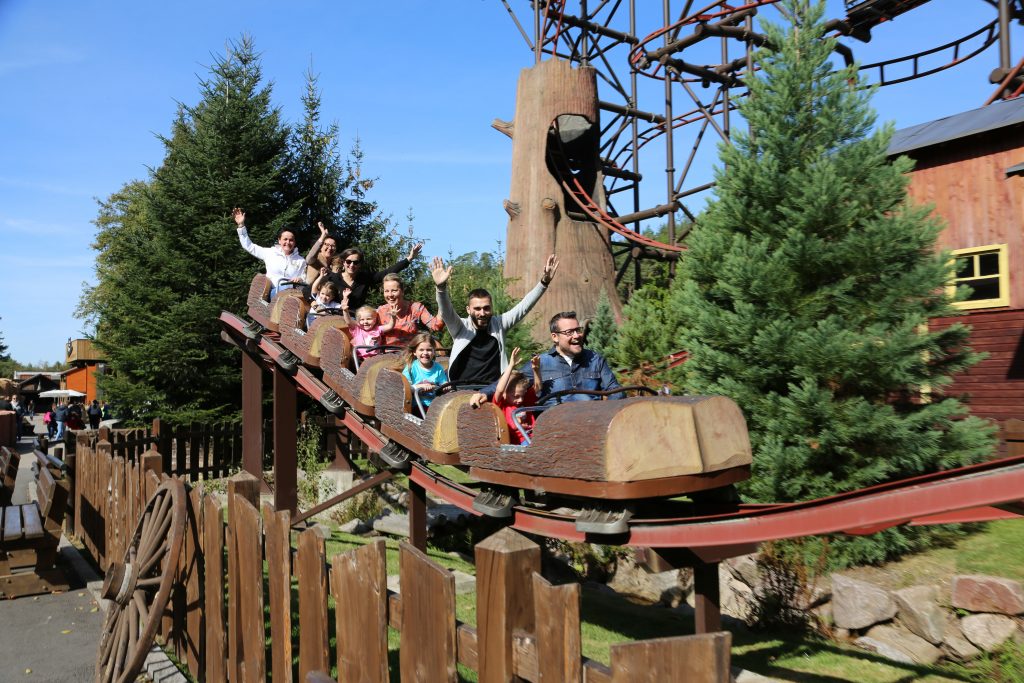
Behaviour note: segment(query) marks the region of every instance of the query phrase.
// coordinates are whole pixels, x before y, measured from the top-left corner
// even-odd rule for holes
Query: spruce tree
[[[98,343],[108,357],[112,373],[106,386],[111,400],[136,408],[148,406],[148,413],[178,420],[202,420],[234,409],[239,397],[238,353],[219,338],[218,316],[221,310],[243,311],[248,282],[263,265],[241,249],[229,212],[234,205],[244,208],[253,242],[272,245],[278,228],[292,226],[299,213],[289,200],[296,195],[287,176],[288,129],[271,102],[271,87],[263,84],[259,59],[249,38],[243,36],[227,57],[215,59],[208,77],[200,81],[201,100],[194,106],[180,106],[169,137],[163,137],[166,155],[147,183],[132,183],[101,206],[96,247],[99,285],[84,296],[82,314],[96,318]],[[311,242],[314,235],[298,226],[295,233],[301,247]]]
[[[609,300],[606,293],[602,290],[597,305],[594,317],[588,321],[586,343],[587,347],[606,357],[609,362],[613,362],[610,357],[614,349],[617,327]]]
[[[769,24],[763,27],[771,47],[757,54],[757,71],[748,82],[750,94],[739,106],[750,132],[735,131],[731,146],[722,146],[715,198],[691,235],[668,301],[678,325],[678,345],[691,353],[677,376],[691,393],[722,394],[734,399],[746,415],[754,452],[753,476],[740,490],[755,501],[801,501],[980,460],[992,451],[992,431],[958,402],[936,391],[978,358],[964,347],[969,330],[958,324],[937,332],[927,328],[928,319],[957,313],[943,290],[950,274],[947,256],[934,250],[940,226],[927,208],[906,202],[908,158],[886,159],[892,126],[872,130],[875,119],[869,95],[852,67],[834,72],[829,58],[835,42],[823,37],[824,3],[788,0],[782,4],[791,22],[788,30]],[[831,543],[832,564],[875,561],[921,545],[928,532],[905,527],[862,538],[841,537]]]

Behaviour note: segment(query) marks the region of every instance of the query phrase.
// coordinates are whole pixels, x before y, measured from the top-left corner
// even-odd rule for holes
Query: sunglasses
[[[354,260],[350,259],[346,259],[343,263],[350,265],[357,265],[361,264],[361,260],[357,259]]]
[[[565,330],[559,330],[554,333],[567,336],[572,336],[577,334],[581,335],[584,333],[584,329],[581,327],[578,327]]]

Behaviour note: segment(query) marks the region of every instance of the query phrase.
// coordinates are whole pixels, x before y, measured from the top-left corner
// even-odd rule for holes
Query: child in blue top
[[[419,391],[420,399],[425,409],[429,405],[435,396],[437,388],[448,381],[447,374],[442,366],[435,361],[438,342],[428,333],[419,333],[412,338],[405,350],[403,375],[407,378],[412,386]]]

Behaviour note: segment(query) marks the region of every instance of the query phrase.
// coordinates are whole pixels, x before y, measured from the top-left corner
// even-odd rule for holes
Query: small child
[[[355,323],[348,315],[348,298],[350,290],[346,289],[343,297],[342,306],[344,318],[349,330],[353,347],[381,345],[382,336],[394,328],[394,319],[390,318],[383,324],[379,322],[377,310],[370,306],[363,306],[355,311]],[[369,348],[356,348],[357,357],[361,361],[381,353],[383,349]]]
[[[513,413],[517,408],[537,405],[537,397],[535,387],[541,386],[540,363],[540,356],[533,356],[530,363],[533,376],[532,387],[524,373],[515,369],[519,359],[520,347],[514,347],[511,352],[508,366],[498,381],[494,392],[493,401],[496,406],[502,409],[509,428],[510,443],[515,444],[522,444],[522,435],[513,418]],[[525,411],[519,415],[519,421],[528,436],[532,433],[537,413],[530,411]]]
[[[338,303],[338,288],[331,282],[326,282],[320,286],[315,298],[311,304],[306,320],[306,328],[309,329],[315,320],[319,317],[328,315],[334,310],[343,309],[344,303]]]
[[[415,335],[408,345],[404,357],[404,366],[403,374],[419,392],[420,400],[425,410],[432,401],[438,387],[448,382],[447,374],[443,367],[435,361],[438,342],[428,333],[420,333]]]

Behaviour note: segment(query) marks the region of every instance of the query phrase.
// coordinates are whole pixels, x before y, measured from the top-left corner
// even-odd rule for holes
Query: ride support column
[[[263,370],[259,361],[244,350],[242,354],[242,469],[262,481],[262,463],[263,441],[262,411]]]
[[[296,429],[297,405],[297,386],[293,377],[280,367],[275,367],[273,374],[273,429],[274,463],[274,506],[277,511],[287,510],[294,516],[297,512],[297,433]]]

